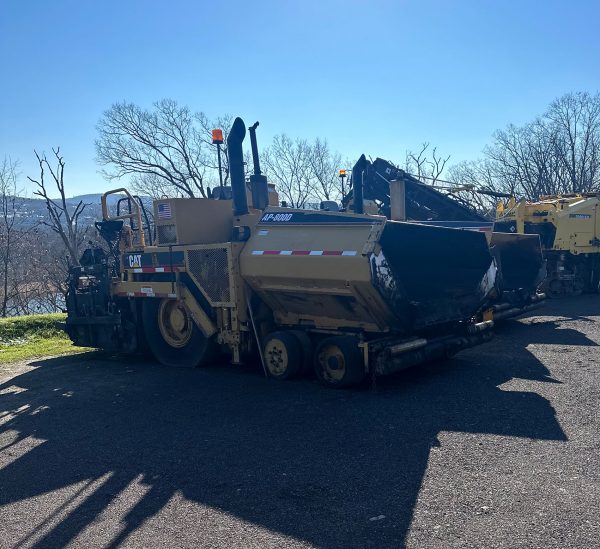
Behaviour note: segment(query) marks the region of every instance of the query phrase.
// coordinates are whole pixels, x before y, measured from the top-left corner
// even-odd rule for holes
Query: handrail
[[[146,209],[142,200],[138,195],[133,195],[133,197],[141,207],[141,213],[147,225],[137,230],[143,230],[145,235],[146,228],[148,232],[148,245],[152,246],[153,244],[152,227],[150,223]],[[128,210],[131,214],[131,199],[126,196],[124,196],[117,201],[116,210],[118,216],[120,215],[121,205],[122,202],[127,201],[128,205]],[[132,229],[134,226],[132,222]]]
[[[101,198],[102,214],[104,220],[114,220],[137,219],[140,245],[141,247],[145,247],[145,237],[143,229],[141,211],[139,204],[134,199],[127,189],[123,188],[110,190],[104,193]],[[119,193],[123,193],[130,199],[131,203],[135,204],[135,212],[127,214],[115,216],[110,216],[107,204],[107,197],[112,194],[116,194]]]

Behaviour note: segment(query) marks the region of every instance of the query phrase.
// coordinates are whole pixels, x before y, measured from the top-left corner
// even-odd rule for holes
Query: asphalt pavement
[[[259,368],[220,366],[192,370],[172,369],[147,361],[102,356],[95,353],[0,366],[0,547],[197,547],[224,548],[283,547],[538,548],[600,547],[600,295],[551,302],[531,316],[502,326],[493,342],[461,353],[450,361],[413,369],[379,381],[376,394],[368,388],[340,391],[323,388],[313,379],[285,382],[264,379]]]

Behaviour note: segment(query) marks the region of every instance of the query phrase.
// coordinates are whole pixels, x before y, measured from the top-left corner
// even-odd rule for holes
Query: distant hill
[[[81,200],[83,203],[96,204],[101,205],[101,198],[102,194],[99,193],[95,194],[87,194],[75,196],[67,199],[68,204],[78,204]],[[112,194],[114,195],[109,195],[107,200],[109,207],[116,206],[119,199],[126,196],[123,194]]]
[[[21,227],[26,228],[41,224],[47,217],[47,213],[45,201],[39,198],[20,198],[21,205],[16,215]],[[81,225],[91,225],[102,218],[101,203],[101,194],[86,194],[72,197],[66,200],[69,207],[73,209],[82,201],[87,206],[80,218]],[[119,199],[126,195],[115,194],[108,197],[108,206],[113,212]],[[146,208],[151,210],[151,198],[144,196],[144,201]]]

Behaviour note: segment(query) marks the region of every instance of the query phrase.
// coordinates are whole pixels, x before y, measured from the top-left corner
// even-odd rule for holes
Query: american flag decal
[[[171,219],[171,210],[170,203],[166,202],[168,203],[159,203],[157,207],[158,217],[158,219]]]

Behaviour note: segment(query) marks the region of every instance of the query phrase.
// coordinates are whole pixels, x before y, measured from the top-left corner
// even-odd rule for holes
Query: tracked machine
[[[506,233],[539,235],[548,264],[548,275],[544,287],[550,297],[576,296],[584,292],[598,292],[600,280],[600,218],[598,214],[600,199],[597,193],[563,195],[543,196],[536,202],[517,201],[513,199],[499,203],[496,214],[495,229]]]
[[[504,231],[478,212],[467,202],[461,199],[452,188],[445,194],[402,170],[386,160],[378,158],[371,163],[363,154],[352,170],[352,181],[360,180],[358,204],[362,203],[366,211],[383,215],[390,219],[427,225],[479,232],[485,235],[490,251],[497,267],[496,281],[488,296],[488,307],[484,312],[485,318],[492,318],[497,322],[524,314],[541,306],[546,294],[540,289],[546,276],[546,264],[538,234],[518,234]],[[355,183],[342,203],[352,209],[357,187]],[[506,196],[492,191],[478,191],[497,197]]]
[[[247,129],[238,117],[227,136],[232,199],[163,199],[154,201],[156,240],[150,245],[144,232],[143,204],[130,197],[131,209],[113,217],[107,206],[108,193],[103,196],[103,220],[97,223],[98,232],[107,242],[105,249],[86,250],[81,265],[70,270],[66,330],[75,344],[118,352],[134,352],[149,349],[161,363],[171,366],[201,366],[225,355],[232,364],[258,357],[269,377],[290,379],[313,367],[319,380],[329,387],[344,387],[427,361],[442,359],[492,338],[493,321],[481,318],[496,280],[496,266],[483,233],[393,221],[384,216],[350,212],[314,211],[270,206],[266,178],[261,174],[254,125],[250,131],[255,173],[245,180],[242,145]]]

